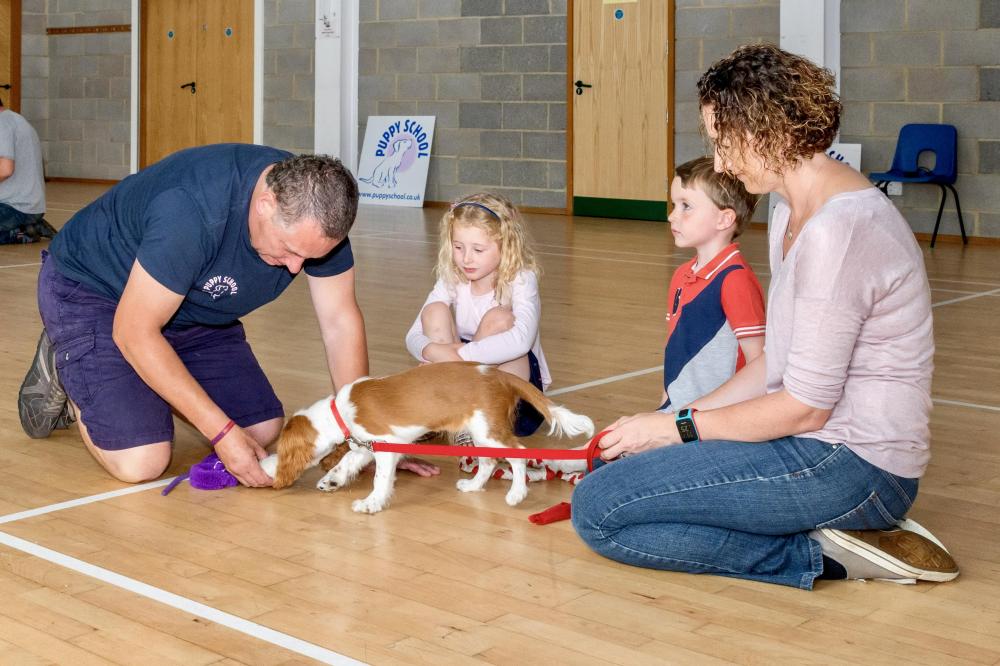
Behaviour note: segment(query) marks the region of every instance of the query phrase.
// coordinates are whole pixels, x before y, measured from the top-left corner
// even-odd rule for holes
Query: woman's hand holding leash
[[[599,444],[602,459],[611,460],[621,457],[631,455],[666,446],[677,444],[681,442],[674,420],[674,415],[660,412],[634,414],[620,418],[609,427],[609,431],[602,439]]]

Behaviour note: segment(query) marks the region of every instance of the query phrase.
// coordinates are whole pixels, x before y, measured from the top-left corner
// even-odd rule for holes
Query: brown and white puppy
[[[429,432],[468,432],[477,446],[504,448],[523,448],[512,431],[513,414],[519,399],[528,402],[550,422],[549,435],[593,435],[594,427],[592,420],[553,403],[529,382],[490,366],[469,362],[425,364],[385,378],[362,378],[341,388],[334,401],[354,440],[411,443]],[[322,462],[336,465],[316,484],[319,490],[334,491],[349,484],[374,458],[376,465],[374,488],[369,496],[352,504],[353,511],[373,514],[385,508],[391,500],[400,453],[374,452],[351,441],[344,447],[345,437],[330,408],[331,395],[298,412],[283,426],[276,452],[260,463],[274,481],[273,488],[290,486],[305,470]],[[515,477],[504,500],[512,507],[527,496],[526,460],[509,459]],[[456,485],[461,492],[481,491],[495,468],[494,458],[480,458],[478,472],[471,478],[459,480]],[[329,454],[342,456],[339,461],[324,460]]]

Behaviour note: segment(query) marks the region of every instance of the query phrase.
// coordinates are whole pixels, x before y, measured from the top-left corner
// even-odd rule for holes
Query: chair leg
[[[956,208],[958,216],[963,243],[967,245],[968,241],[965,229],[958,195],[956,189],[949,183],[948,187],[951,191],[954,197],[956,204]]]
[[[946,201],[947,191],[943,184],[939,184],[942,194],[940,203],[930,245],[932,249],[935,245],[936,239],[938,232],[943,210]]]

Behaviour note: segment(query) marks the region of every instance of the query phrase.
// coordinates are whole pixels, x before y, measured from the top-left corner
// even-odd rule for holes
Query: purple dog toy
[[[174,488],[184,480],[188,479],[192,487],[205,490],[217,490],[238,485],[238,481],[225,467],[214,451],[200,462],[195,464],[186,472],[176,477],[160,494],[164,496],[171,492]]]

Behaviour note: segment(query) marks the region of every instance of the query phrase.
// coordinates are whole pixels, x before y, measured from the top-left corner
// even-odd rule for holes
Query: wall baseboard
[[[573,196],[573,215],[580,216],[646,220],[667,222],[667,201],[657,201]]]
[[[84,178],[62,177],[46,177],[44,181],[49,182],[71,183],[86,184],[113,185],[121,181],[114,179],[94,179]]]

